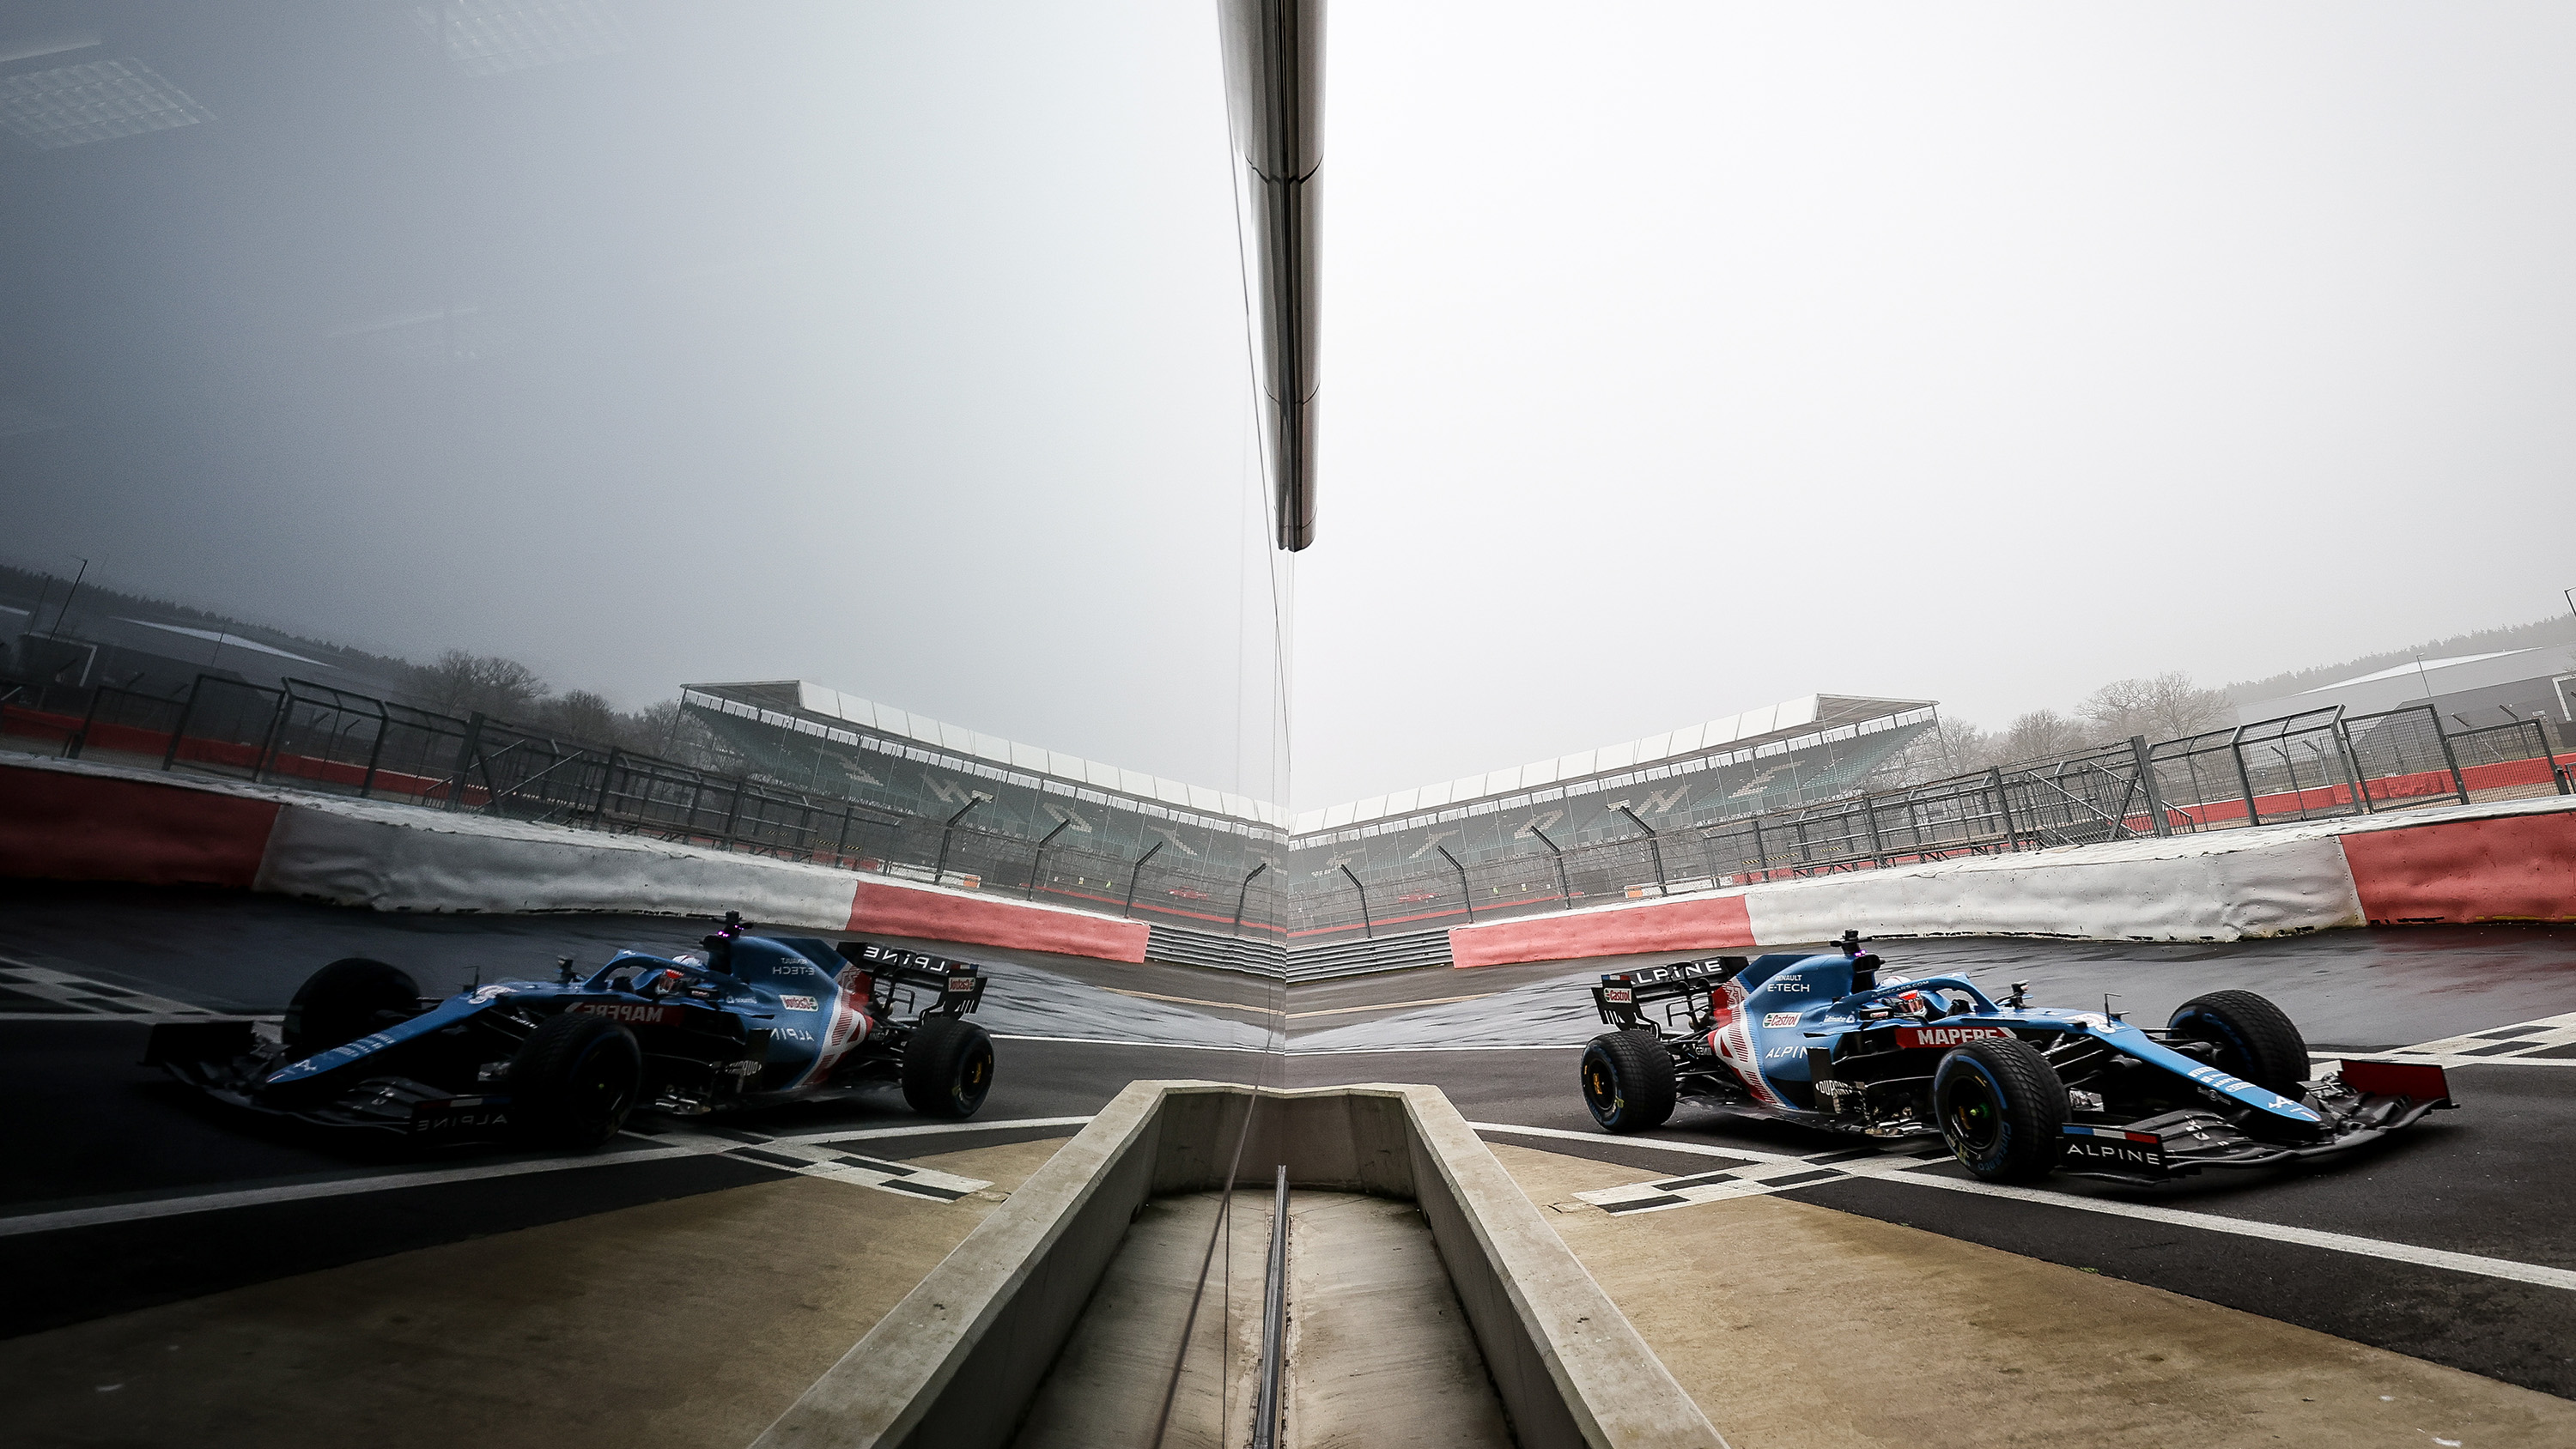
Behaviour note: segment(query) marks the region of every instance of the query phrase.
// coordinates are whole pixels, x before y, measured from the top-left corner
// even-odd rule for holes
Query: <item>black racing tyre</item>
[[[1611,1133],[1630,1133],[1650,1130],[1665,1123],[1676,1105],[1677,1089],[1674,1064],[1659,1040],[1647,1033],[1622,1030],[1603,1034],[1590,1041],[1580,1063],[1580,1077],[1586,1104],[1597,1123]]]
[[[935,1016],[924,1019],[912,1032],[901,1058],[901,1085],[907,1105],[924,1116],[956,1120],[971,1117],[982,1105],[992,1085],[996,1057],[987,1031],[958,1017]]]
[[[2197,997],[2176,1010],[2168,1024],[2176,1034],[2217,1046],[2215,1066],[2248,1082],[2294,1100],[2301,1096],[2299,1084],[2310,1076],[2310,1058],[2302,1035],[2286,1014],[2266,998],[2245,990],[2224,990]]]
[[[344,958],[318,969],[297,991],[283,1016],[282,1037],[294,1058],[301,1059],[338,1047],[419,1013],[419,988],[406,973],[389,964],[366,958]]]
[[[643,1058],[638,1041],[628,1028],[607,1018],[566,1012],[548,1019],[522,1044],[509,1069],[511,1123],[517,1134],[533,1144],[572,1151],[596,1147],[615,1137],[638,1102],[643,1082]]]
[[[2063,1159],[2068,1101],[2064,1084],[2048,1061],[2027,1042],[2007,1037],[1973,1041],[1946,1053],[1936,1069],[1933,1084],[1934,1116],[1952,1153],[1979,1179],[1996,1182],[2029,1182],[2045,1177]]]

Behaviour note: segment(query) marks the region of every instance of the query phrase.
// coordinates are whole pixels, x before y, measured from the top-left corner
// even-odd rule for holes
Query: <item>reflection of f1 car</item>
[[[445,1140],[506,1137],[560,1147],[594,1146],[617,1134],[632,1109],[684,1115],[842,1094],[885,1081],[899,1082],[908,1104],[925,1115],[962,1120],[978,1110],[991,1085],[995,1057],[988,1033],[963,1018],[979,1006],[986,986],[979,967],[871,943],[744,935],[733,913],[702,950],[665,958],[626,950],[580,980],[567,957],[555,982],[513,980],[478,986],[440,1002],[422,999],[410,976],[385,963],[352,957],[321,968],[294,996],[278,1041],[262,1040],[248,1021],[155,1026],[144,1059],[225,1102],[310,1122]]]
[[[1961,976],[1879,977],[1879,959],[1847,931],[1840,952],[1711,958],[1602,976],[1592,995],[1604,1022],[1619,1028],[1592,1040],[1581,1062],[1582,1089],[1596,1121],[1612,1132],[1646,1131],[1666,1121],[1681,1096],[1733,1111],[1877,1138],[1940,1135],[1973,1174],[1994,1181],[2033,1181],[2053,1171],[2154,1183],[2210,1167],[2264,1167],[2347,1150],[2413,1124],[2432,1108],[2454,1106],[2438,1065],[2350,1061],[2316,1081],[2301,1033],[2273,1003],[2248,991],[2217,991],[2184,1004],[2163,1029],[2141,1028],[2104,1013],[2027,1008],[2023,983],[1998,1004]]]

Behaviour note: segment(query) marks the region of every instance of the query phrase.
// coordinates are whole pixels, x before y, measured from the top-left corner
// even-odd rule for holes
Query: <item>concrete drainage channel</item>
[[[1061,1444],[1152,1444],[1168,1404],[1167,1446],[1252,1444],[1267,1401],[1265,1444],[1349,1442],[1722,1449],[1722,1439],[1442,1094],[1430,1087],[1385,1085],[1260,1092],[1234,1084],[1138,1081],[1127,1088],[769,1428],[754,1449],[994,1449]],[[1242,1163],[1282,1166],[1288,1241],[1278,1246],[1273,1212],[1235,1210],[1245,1229],[1217,1233],[1223,1191],[1248,1111]],[[1280,1285],[1259,1317],[1215,1311],[1221,1288],[1207,1289],[1208,1312],[1188,1313],[1203,1272]]]

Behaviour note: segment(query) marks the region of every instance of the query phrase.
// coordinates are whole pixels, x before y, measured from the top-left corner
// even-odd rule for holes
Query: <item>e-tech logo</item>
[[[776,964],[772,969],[772,974],[779,976],[817,976],[821,974],[815,967],[802,963],[789,962]]]
[[[1810,992],[1812,988],[1803,977],[1779,977],[1766,984],[1764,989],[1779,994],[1797,994]]]

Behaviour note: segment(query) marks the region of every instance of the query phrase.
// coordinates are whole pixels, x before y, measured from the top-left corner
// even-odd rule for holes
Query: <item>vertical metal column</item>
[[[1069,815],[1060,821],[1038,841],[1034,852],[1030,877],[1025,894],[1032,901],[1043,877],[1043,859],[1046,849],[1056,837],[1073,823]]]
[[[1460,878],[1462,891],[1462,899],[1469,924],[1473,924],[1472,886],[1466,869],[1444,845],[1434,846],[1449,862]]]
[[[970,792],[967,803],[946,820],[934,868],[933,885],[944,885],[945,863],[949,856],[954,829],[963,818],[987,798],[979,793]]]
[[[2470,803],[2470,796],[2452,744],[2437,711],[2426,705],[2425,711],[2435,730],[2447,767],[2453,778],[2458,802],[2464,805]]]
[[[176,755],[197,701],[199,692],[207,676],[200,674],[193,679],[187,700],[177,721],[173,726],[165,756],[163,768],[166,772],[174,768]]]
[[[1551,852],[1560,882],[1560,896],[1564,909],[1573,910],[1570,885],[1563,859],[1563,853],[1546,833],[1533,823],[1528,827],[1533,835]]]
[[[1613,807],[1626,816],[1645,834],[1657,880],[1658,894],[1666,897],[1670,894],[1657,833],[1623,802]]]
[[[1354,886],[1359,896],[1364,932],[1364,939],[1373,939],[1373,924],[1365,886],[1346,864],[1338,867]]]
[[[2147,805],[2152,817],[2154,835],[2161,838],[2170,836],[2170,830],[2153,764],[2151,751],[2143,735],[2133,735],[2129,740]]]
[[[480,740],[486,718],[480,711],[471,712],[467,730],[460,743],[450,795],[445,808],[452,813],[459,809],[467,775],[472,765],[479,757]],[[490,783],[487,770],[487,792]]]
[[[2239,725],[2230,735],[2229,752],[2234,763],[2250,826],[2261,824],[2254,788],[2244,760],[2241,738],[2245,726]]]
[[[1238,937],[1248,901],[1248,891],[1253,880],[1269,869],[1269,862],[1263,861],[1244,877],[1239,890],[1238,906],[1233,919],[1231,934]]]
[[[1136,863],[1131,873],[1131,881],[1122,915],[1131,918],[1142,870],[1164,847],[1167,841],[1158,841]]]

